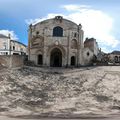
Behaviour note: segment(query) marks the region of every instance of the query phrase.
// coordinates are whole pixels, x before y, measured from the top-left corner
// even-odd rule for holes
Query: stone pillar
[[[47,59],[48,60],[47,52],[47,48],[48,47],[44,46],[43,51],[43,66],[49,66],[48,63]]]
[[[8,47],[7,45],[8,51],[9,49],[8,55],[11,55],[11,36],[12,35],[8,34],[8,42],[7,40],[8,44]]]
[[[30,60],[30,51],[32,38],[32,23],[29,27],[28,34],[28,60]]]
[[[83,53],[82,55],[84,46],[83,39],[84,33],[82,29],[82,25],[80,24],[79,23],[78,30],[78,35],[79,33],[78,38],[78,66],[82,65],[83,63]]]
[[[50,66],[50,54],[48,52],[48,47],[46,47],[46,57],[44,57],[44,58],[46,62],[44,63],[46,66]]]
[[[46,42],[47,38],[46,33],[47,35],[47,30],[45,28],[43,31],[44,42],[43,43],[43,66],[49,66],[48,63],[47,58],[48,60],[47,53],[47,49]]]
[[[71,35],[69,30],[68,34],[67,43],[68,41],[67,46],[67,63],[66,67],[70,66],[70,47]]]

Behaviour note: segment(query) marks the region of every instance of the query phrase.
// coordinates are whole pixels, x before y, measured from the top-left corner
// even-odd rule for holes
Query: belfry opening
[[[51,51],[50,60],[50,66],[53,67],[62,67],[62,53],[60,49],[56,48],[55,48]]]

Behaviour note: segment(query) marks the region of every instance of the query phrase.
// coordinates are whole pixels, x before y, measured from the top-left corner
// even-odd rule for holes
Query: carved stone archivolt
[[[57,48],[62,52],[62,56],[65,57],[66,53],[66,52],[63,46],[59,45],[52,45],[48,47],[47,53],[48,57],[50,55],[52,50],[56,48]]]
[[[39,35],[35,35],[37,36],[33,36],[31,42],[31,46],[34,47],[40,46],[44,46],[44,37]]]

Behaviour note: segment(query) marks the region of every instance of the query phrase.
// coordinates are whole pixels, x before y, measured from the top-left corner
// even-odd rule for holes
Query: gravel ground
[[[87,67],[66,69],[60,68],[41,68],[25,67],[22,69],[10,69],[4,68],[4,70],[0,69],[0,86],[1,84],[0,91],[0,115],[19,116],[37,115],[44,116],[55,116],[59,117],[60,116],[67,117],[71,115],[75,115],[77,116],[81,114],[86,115],[86,114],[101,115],[106,115],[119,113],[120,107],[120,71],[119,66],[102,66],[98,67]]]

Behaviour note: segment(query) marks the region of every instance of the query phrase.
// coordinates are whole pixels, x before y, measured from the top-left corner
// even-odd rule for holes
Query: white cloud
[[[108,53],[112,52],[113,51],[105,47],[102,47],[101,51],[105,51],[103,52]]]
[[[47,17],[33,19],[26,19],[25,21],[28,25],[32,24],[33,25],[38,23],[44,20],[52,18],[58,15],[61,16],[65,17],[64,16],[63,14],[56,14],[52,13],[54,14],[51,13],[46,16]]]
[[[16,40],[18,40],[18,38],[14,31],[6,30],[0,30],[0,34],[2,34],[6,36],[8,36],[10,33],[11,39]]]
[[[49,14],[45,17],[41,19],[29,20],[29,22],[27,20],[27,23],[36,23],[46,19],[52,18],[57,15],[60,15],[67,19],[68,19],[78,24],[81,23],[83,27],[83,29],[85,33],[85,37],[95,37],[93,38],[97,39],[98,44],[105,47],[105,48],[109,47],[113,48],[117,47],[120,43],[120,41],[116,39],[116,37],[112,34],[111,30],[112,32],[114,21],[114,19],[109,16],[109,15],[104,12],[100,10],[93,9],[89,6],[83,5],[65,5],[61,7],[65,9],[65,10],[69,12],[67,15],[63,14],[57,14],[51,13]]]
[[[63,8],[67,10],[68,11],[76,11],[74,12],[78,11],[81,12],[86,10],[91,7],[87,5],[76,5],[70,4],[72,5],[66,5],[60,6]]]
[[[37,18],[35,19],[26,19],[25,22],[30,25],[31,24],[35,24],[42,21],[46,19],[47,18]]]

